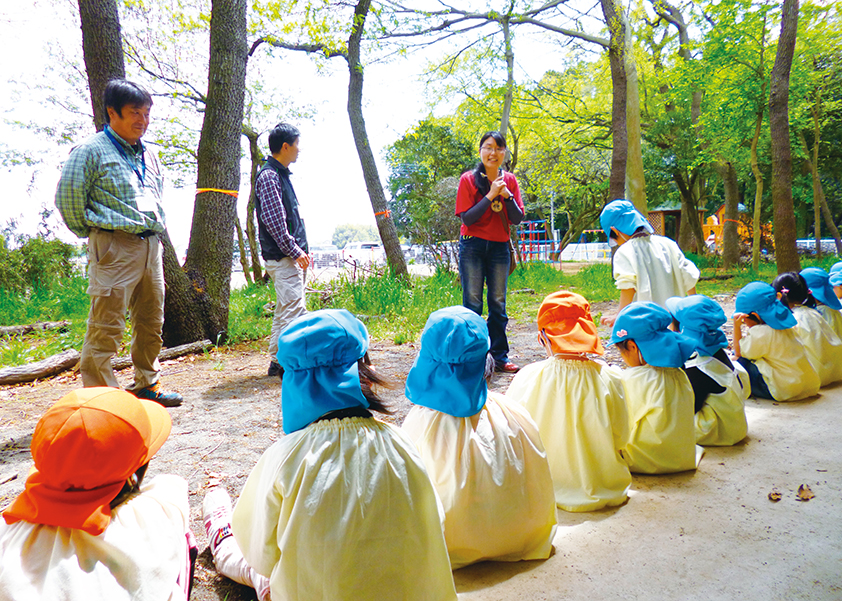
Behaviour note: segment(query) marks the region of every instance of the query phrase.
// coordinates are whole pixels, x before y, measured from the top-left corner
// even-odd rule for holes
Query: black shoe
[[[268,376],[273,377],[278,377],[282,378],[284,373],[284,369],[278,363],[274,361],[270,361],[270,364],[268,370]]]
[[[176,407],[182,405],[183,396],[176,392],[166,392],[161,389],[158,382],[153,385],[138,390],[128,391],[138,398],[156,402],[165,407]]]

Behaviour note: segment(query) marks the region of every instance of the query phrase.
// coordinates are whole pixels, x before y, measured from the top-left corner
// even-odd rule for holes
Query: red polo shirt
[[[461,225],[460,235],[465,236],[472,236],[491,241],[504,242],[509,239],[508,227],[509,223],[505,208],[500,214],[496,213],[489,207],[483,215],[471,226]],[[469,171],[461,175],[458,189],[455,212],[457,216],[473,207],[483,196],[476,187],[474,180],[474,171]],[[517,181],[513,174],[507,171],[504,174],[504,182],[521,210],[525,212]],[[505,220],[504,224],[499,215],[502,215]]]

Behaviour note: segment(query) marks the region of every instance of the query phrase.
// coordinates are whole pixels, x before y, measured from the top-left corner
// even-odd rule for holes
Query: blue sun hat
[[[633,302],[625,307],[619,314],[613,327],[611,340],[612,344],[632,339],[638,347],[646,363],[652,366],[673,368],[682,367],[687,359],[695,353],[696,341],[687,336],[667,329],[672,322],[672,317],[667,310],[652,302]]]
[[[414,403],[457,417],[469,417],[479,412],[485,404],[487,397],[487,385],[485,379],[485,369],[486,357],[490,347],[487,325],[479,315],[461,305],[441,309],[432,313],[428,319],[421,337],[421,349],[407,377],[404,395]]]
[[[292,321],[279,335],[277,360],[284,370],[282,393],[283,431],[288,434],[304,428],[326,413],[337,410],[355,407],[367,408],[369,404],[361,390],[357,361],[363,357],[368,349],[369,337],[365,326],[345,309],[331,309],[308,313]]]
[[[814,298],[821,303],[830,307],[836,310],[842,309],[842,303],[836,296],[828,274],[823,269],[816,267],[804,268],[800,273],[806,282]]]
[[[610,240],[612,227],[618,231],[628,236],[632,236],[639,227],[645,227],[650,234],[654,233],[654,229],[648,221],[634,206],[630,201],[623,199],[617,199],[607,204],[603,209],[600,216],[600,225]]]
[[[728,321],[723,310],[719,304],[705,295],[698,294],[685,297],[672,297],[665,300],[666,308],[679,323],[681,333],[696,341],[696,349],[700,355],[711,356],[719,350],[728,346],[727,337],[720,327]]]
[[[752,282],[743,287],[737,294],[735,302],[735,313],[742,313],[746,314],[755,313],[761,317],[765,324],[777,330],[788,329],[795,326],[797,322],[793,314],[777,297],[776,291],[770,284],[763,282]]]
[[[836,262],[831,268],[829,274],[829,279],[831,286],[842,286],[842,262]]]

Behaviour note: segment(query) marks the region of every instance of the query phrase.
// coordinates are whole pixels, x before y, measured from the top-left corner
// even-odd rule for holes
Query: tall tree
[[[769,105],[771,140],[772,174],[772,195],[774,210],[774,225],[777,272],[800,271],[800,260],[797,252],[795,219],[792,192],[792,163],[790,141],[789,114],[789,82],[795,46],[798,20],[798,0],[784,0],[780,34],[775,61],[771,74]]]
[[[235,196],[239,189],[240,177],[240,141],[242,129],[245,82],[248,51],[246,32],[247,0],[213,0],[210,23],[210,45],[207,102],[198,151],[197,191],[187,257],[183,270],[178,270],[178,262],[171,244],[165,238],[165,268],[169,267],[168,289],[166,298],[164,336],[166,344],[173,345],[205,338],[216,341],[224,338],[227,332],[233,247],[234,222],[237,218]]]
[[[116,0],[78,0],[83,42],[83,53],[87,74],[96,131],[101,131],[108,120],[103,101],[104,88],[110,79],[125,77],[125,70],[121,31]]]

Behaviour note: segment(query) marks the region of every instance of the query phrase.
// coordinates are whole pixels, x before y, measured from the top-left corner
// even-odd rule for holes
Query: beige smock
[[[365,600],[456,600],[456,595],[442,529],[443,516],[436,494],[414,445],[395,427],[372,418],[352,418],[318,421],[279,440],[266,450],[249,476],[233,512],[232,530],[246,560],[257,572],[269,578],[272,601]]]
[[[696,469],[705,449],[695,444],[694,410],[694,393],[689,380],[681,368],[664,368],[645,365],[624,369],[623,374],[623,387],[630,420],[630,431],[629,440],[622,452],[633,473],[670,473]]]
[[[747,422],[745,412],[745,400],[748,396],[739,377],[741,373],[733,371],[716,358],[711,356],[695,356],[685,363],[686,367],[696,367],[726,390],[720,393],[711,393],[707,398],[704,405],[695,415],[696,444],[707,446],[730,446],[744,439],[747,434]],[[744,381],[748,381],[747,373]],[[740,365],[734,361],[735,366]]]
[[[819,304],[817,308],[824,318],[831,326],[838,337],[842,338],[842,311],[834,309],[826,305]]]
[[[629,423],[623,392],[620,370],[598,361],[550,358],[522,368],[513,379],[506,394],[510,398],[523,404],[537,423],[546,451],[554,483],[556,504],[565,511],[584,512],[622,504],[627,498],[631,477],[628,466],[619,452],[627,443]]]
[[[700,274],[696,265],[686,258],[673,240],[661,236],[652,235],[631,239],[618,247],[613,260],[613,275],[616,286],[620,290],[634,288],[636,292],[634,301],[650,301],[664,307],[666,299],[674,296],[685,297],[688,291],[695,286]]]
[[[805,306],[795,306],[792,310],[797,322],[794,329],[799,339],[804,346],[809,360],[818,374],[822,387],[838,381],[842,379],[842,340],[836,335],[831,326],[819,311]]]
[[[115,508],[108,526],[102,534],[95,536],[81,530],[19,521],[8,525],[0,518],[0,599],[7,601],[88,601],[97,600],[120,601],[183,601],[185,597],[184,587],[176,582],[187,566],[187,538],[189,512],[186,480],[174,475],[160,475],[141,486],[141,492]]]
[[[549,558],[556,527],[556,515],[552,481],[546,455],[535,423],[523,408],[490,391],[485,406],[475,416],[460,418],[422,406],[413,406],[401,428],[416,445],[444,507],[445,514],[444,531],[452,568],[456,569],[482,560],[511,561]]]
[[[765,324],[760,324],[747,329],[740,342],[740,355],[754,362],[763,377],[774,400],[779,401],[799,400],[817,394],[821,385],[819,376],[809,360],[805,348],[798,338],[794,327],[782,330],[776,330]]]

